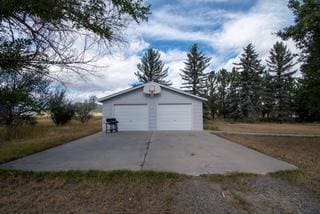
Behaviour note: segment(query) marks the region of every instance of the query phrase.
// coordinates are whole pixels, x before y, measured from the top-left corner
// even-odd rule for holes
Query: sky
[[[250,43],[254,45],[264,65],[270,50],[275,42],[281,39],[274,34],[279,30],[293,23],[293,16],[287,7],[287,0],[148,0],[147,3],[151,4],[151,13],[148,22],[139,24],[131,23],[124,33],[127,43],[118,47],[114,47],[111,52],[98,59],[96,63],[102,66],[94,75],[88,75],[84,78],[76,77],[69,78],[66,82],[71,99],[78,101],[86,99],[92,95],[99,97],[105,96],[127,88],[138,79],[134,74],[137,70],[137,65],[147,48],[154,48],[160,51],[162,60],[169,69],[168,79],[173,82],[173,87],[180,88],[182,81],[180,75],[188,51],[193,43],[197,43],[204,54],[212,58],[211,63],[206,72],[225,68],[230,71],[234,62],[237,62],[244,47]],[[292,41],[285,41],[291,52],[297,53],[298,51]]]

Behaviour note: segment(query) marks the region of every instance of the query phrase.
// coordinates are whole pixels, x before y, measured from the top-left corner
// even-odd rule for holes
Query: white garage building
[[[151,82],[146,84],[125,90],[119,92],[99,99],[99,102],[103,103],[103,131],[105,131],[105,124],[106,118],[116,118],[119,122],[118,126],[120,131],[129,131],[164,130],[203,130],[203,114],[202,110],[203,102],[208,100],[204,98],[187,93],[181,90],[156,83]]]

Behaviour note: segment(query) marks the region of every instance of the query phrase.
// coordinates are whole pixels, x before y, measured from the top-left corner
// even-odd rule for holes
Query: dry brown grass
[[[260,136],[248,135],[226,134],[221,134],[221,136],[232,141],[264,153],[277,158],[287,161],[294,164],[299,167],[300,171],[296,173],[276,173],[275,176],[280,177],[284,177],[289,180],[297,184],[303,185],[305,186],[320,196],[320,137],[298,137],[276,136]]]
[[[4,128],[0,129],[0,163],[1,163],[15,159],[37,152],[62,144],[66,143],[79,138],[95,133],[101,130],[101,117],[95,117],[90,120],[88,124],[82,124],[77,121],[72,121],[66,125],[61,127],[56,127],[50,119],[46,118],[39,119],[38,123],[34,126],[27,127],[23,127],[20,131],[17,138],[9,141],[5,139]]]
[[[263,122],[257,123],[249,123],[229,122],[221,120],[210,120],[205,122],[205,128],[211,130],[223,131],[236,132],[242,132],[263,133],[286,134],[295,134],[316,135],[320,135],[320,123],[282,123],[284,124]]]
[[[136,172],[124,171],[100,172],[95,171],[81,172],[74,171],[53,173],[35,173],[12,171],[0,171],[0,213],[165,213],[170,208],[170,204],[166,196],[172,185],[184,177],[173,173]]]
[[[173,173],[145,171],[134,172],[126,171],[113,171],[109,172],[91,171],[45,172],[26,172],[7,170],[0,170],[0,213],[149,213],[182,213],[186,214],[199,213],[256,213],[262,210],[266,213],[315,213],[320,209],[320,205],[315,198],[309,197],[302,189],[270,176],[258,176],[245,174],[215,175],[197,177],[180,175]]]

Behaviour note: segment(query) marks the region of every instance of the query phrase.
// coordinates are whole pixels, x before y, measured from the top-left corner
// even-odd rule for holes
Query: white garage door
[[[179,105],[175,104],[159,104],[157,110],[157,129],[160,130],[191,130],[192,128],[192,105],[190,104],[183,104]]]
[[[115,105],[114,111],[115,117],[119,122],[118,126],[119,130],[119,131],[123,131],[144,130],[148,130],[148,106],[146,105]]]

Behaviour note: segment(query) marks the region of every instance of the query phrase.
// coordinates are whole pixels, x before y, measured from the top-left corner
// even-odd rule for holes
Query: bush
[[[59,91],[61,92],[57,92],[53,95],[52,96],[49,103],[49,108],[51,116],[51,118],[56,125],[58,126],[62,126],[69,122],[73,117],[75,112],[74,109],[74,107],[68,99],[66,99],[65,92],[66,91]]]
[[[92,97],[90,99],[85,101],[82,103],[76,103],[75,106],[75,111],[76,119],[80,121],[82,124],[86,123],[90,120],[91,116],[90,112],[95,109],[96,105],[95,103],[95,99],[96,98]]]

